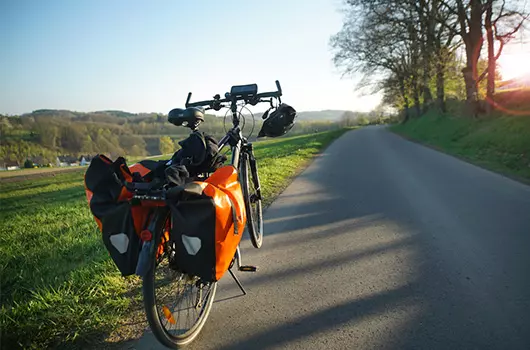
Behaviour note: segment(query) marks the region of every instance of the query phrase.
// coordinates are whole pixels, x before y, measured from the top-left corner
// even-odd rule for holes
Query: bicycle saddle
[[[182,126],[189,127],[195,129],[200,123],[204,121],[204,109],[199,107],[189,107],[185,109],[177,108],[173,109],[169,112],[168,117],[168,121],[173,124],[177,126]]]

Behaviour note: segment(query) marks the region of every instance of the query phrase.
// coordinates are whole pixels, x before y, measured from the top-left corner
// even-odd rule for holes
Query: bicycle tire
[[[172,325],[170,318],[172,318],[176,328],[179,328],[180,313],[175,317],[175,312],[167,307],[166,300],[157,300],[162,298],[157,298],[157,268],[163,268],[166,270],[160,275],[170,273],[171,275],[166,283],[182,282],[197,289],[201,288],[195,282],[200,283],[192,279],[197,277],[188,276],[168,267],[169,260],[167,256],[162,255],[162,258],[157,258],[157,254],[153,254],[151,266],[143,279],[142,290],[143,294],[145,311],[149,326],[158,341],[167,347],[172,348],[178,348],[189,344],[198,336],[204,325],[208,317],[211,310],[217,287],[217,282],[205,283],[209,286],[208,293],[202,303],[201,309],[197,318],[183,334],[173,334],[167,329],[167,325]],[[193,298],[185,297],[184,293],[188,289],[180,289],[176,295],[173,291],[171,299],[177,300],[177,305],[186,298],[187,301],[193,302]],[[161,301],[164,305],[171,313],[171,317],[165,314],[164,307],[157,305],[157,301]],[[163,230],[169,217],[166,217],[158,230]],[[157,241],[157,247],[162,235],[160,234],[154,237],[160,237]],[[165,283],[161,287],[168,287]],[[164,326],[162,320],[167,321]],[[163,253],[167,255],[167,250]],[[189,307],[188,309],[188,319],[189,317]]]
[[[242,153],[242,158],[240,170],[240,178],[247,216],[247,227],[252,244],[254,247],[259,249],[262,245],[263,239],[263,223],[262,204],[260,190],[260,186],[256,163],[249,153]],[[249,172],[251,177],[249,179]]]

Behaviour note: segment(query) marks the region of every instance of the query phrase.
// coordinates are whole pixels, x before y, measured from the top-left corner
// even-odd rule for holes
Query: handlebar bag
[[[277,137],[285,135],[288,131],[292,129],[294,125],[297,113],[295,109],[289,105],[282,103],[276,110],[269,115],[264,115],[264,119],[266,117],[258,134],[258,138],[261,137]]]
[[[219,168],[209,178],[202,182],[195,181],[202,189],[202,193],[187,198],[170,204],[172,223],[170,243],[175,251],[174,257],[170,261],[171,266],[184,273],[199,277],[206,282],[219,281],[230,266],[243,233],[246,221],[246,214],[243,196],[236,169],[232,165]]]
[[[140,233],[145,226],[150,211],[149,207],[130,204],[129,199],[133,196],[124,185],[124,181],[144,181],[152,170],[149,168],[155,165],[148,162],[142,162],[135,164],[129,168],[126,164],[125,159],[120,156],[114,163],[104,155],[97,155],[91,162],[84,176],[86,197],[92,214],[102,234],[102,240],[112,259],[123,276],[133,275],[135,271],[141,246]]]

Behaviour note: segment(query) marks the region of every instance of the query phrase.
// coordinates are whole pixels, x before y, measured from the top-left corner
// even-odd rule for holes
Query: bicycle
[[[181,186],[151,190],[148,183],[128,183],[127,188],[134,193],[133,200],[150,201],[156,208],[143,235],[154,233],[153,237],[145,237],[142,250],[139,265],[146,270],[138,273],[143,276],[143,293],[145,310],[149,325],[158,341],[171,349],[187,345],[195,339],[205,324],[213,303],[217,287],[217,282],[205,282],[194,276],[186,275],[172,268],[169,263],[172,252],[167,238],[172,224],[167,203],[178,199],[185,189]],[[277,92],[257,93],[257,84],[233,86],[231,90],[222,100],[218,94],[211,100],[190,103],[191,91],[188,95],[185,106],[186,110],[179,110],[179,125],[186,126],[195,131],[201,122],[199,107],[203,107],[204,111],[213,110],[218,111],[225,107],[230,108],[233,126],[218,143],[219,152],[229,146],[231,150],[231,163],[238,171],[247,214],[247,227],[252,245],[256,248],[261,248],[263,240],[262,196],[256,160],[254,156],[252,143],[244,136],[240,127],[240,112],[238,112],[238,102],[242,102],[243,106],[267,102],[274,108],[274,100],[281,104],[282,91],[280,83],[276,80]],[[242,265],[239,245],[228,271],[244,294],[245,290],[231,268],[236,265],[239,271],[256,271],[256,267]],[[186,315],[181,320],[181,313]]]

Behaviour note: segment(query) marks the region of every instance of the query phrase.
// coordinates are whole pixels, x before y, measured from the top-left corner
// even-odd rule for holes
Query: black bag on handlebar
[[[266,118],[263,123],[262,127],[257,137],[277,137],[285,135],[292,128],[294,124],[294,120],[296,116],[296,110],[288,104],[282,103],[276,110],[269,115],[266,115],[262,118]]]
[[[212,173],[224,164],[227,158],[223,155],[219,153],[217,142],[211,135],[198,131],[194,131],[186,139],[179,142],[181,149],[176,152],[171,159],[173,164],[178,164],[186,166],[190,176],[194,177],[200,174],[207,173]]]

